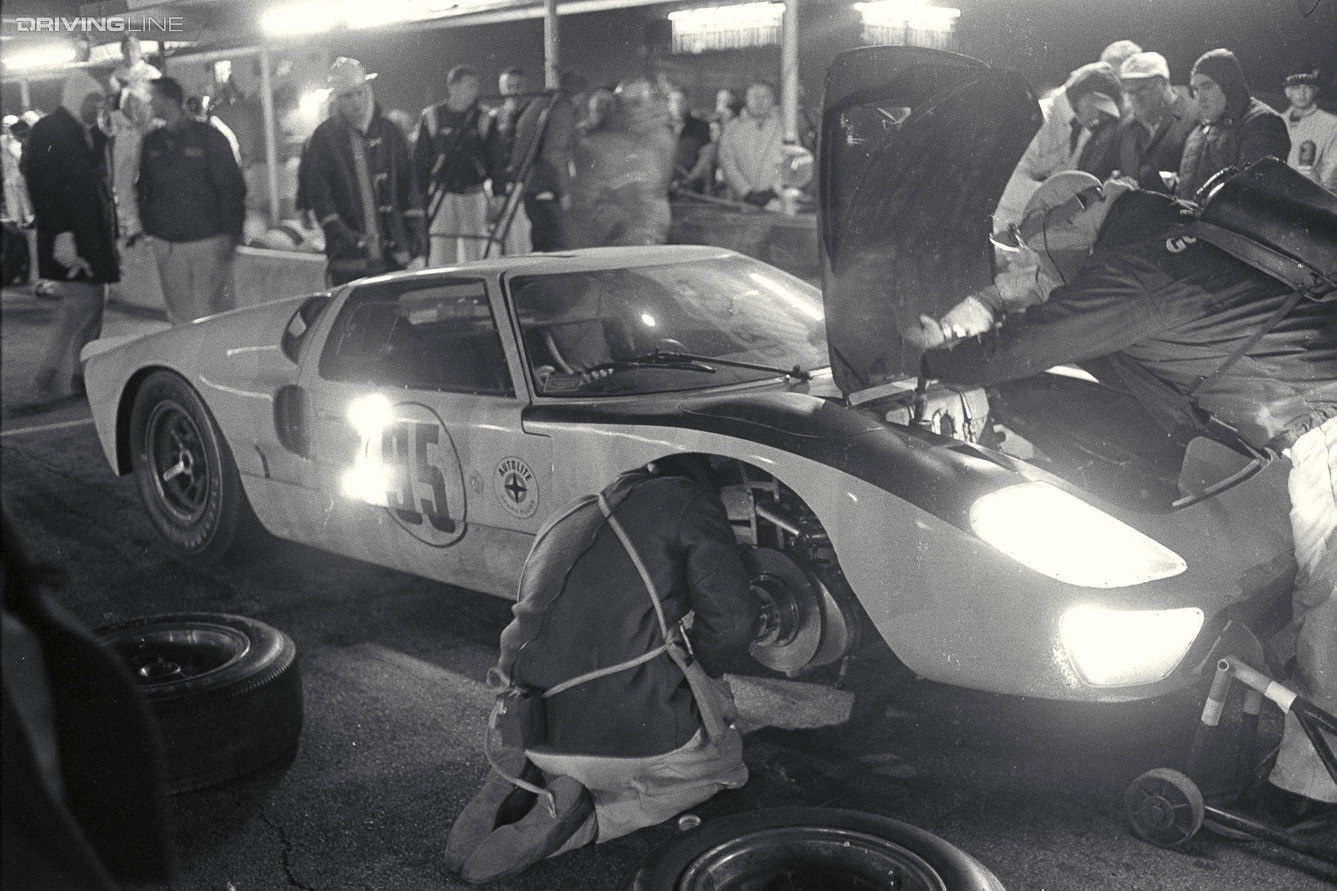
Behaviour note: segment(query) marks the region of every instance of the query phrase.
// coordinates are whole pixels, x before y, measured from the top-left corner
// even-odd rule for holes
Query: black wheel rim
[[[702,854],[687,867],[676,887],[678,891],[873,891],[877,889],[897,889],[901,891],[946,891],[947,885],[937,870],[915,852],[886,839],[855,831],[813,826],[791,826],[750,833],[728,841]]]
[[[154,686],[198,678],[217,672],[241,659],[250,649],[250,639],[240,631],[220,625],[203,625],[196,623],[183,623],[179,625],[161,625],[143,629],[128,629],[102,639],[130,669],[141,686]]]
[[[181,406],[173,402],[162,402],[153,409],[146,426],[146,441],[148,468],[160,503],[181,525],[191,525],[199,521],[204,514],[210,497],[210,481],[208,457],[201,432],[193,417]]]

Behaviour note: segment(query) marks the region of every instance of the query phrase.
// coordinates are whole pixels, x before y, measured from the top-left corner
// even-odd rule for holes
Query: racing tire
[[[214,613],[182,613],[144,616],[95,629],[92,634],[128,666],[160,728],[168,769],[168,792],[175,794],[211,787],[250,773],[295,749],[303,722],[302,690],[294,642],[287,634],[260,621],[237,615]]]
[[[776,887],[841,891],[893,888],[909,891],[1004,891],[1002,884],[985,866],[952,844],[926,831],[894,819],[850,810],[798,807],[742,813],[720,818],[689,830],[654,852],[624,887],[626,891],[732,891]]]
[[[240,538],[260,528],[246,498],[232,452],[204,402],[190,385],[174,372],[156,371],[145,380],[134,398],[130,422],[130,448],[138,492],[154,525],[176,553],[190,562],[205,565],[223,560]]]

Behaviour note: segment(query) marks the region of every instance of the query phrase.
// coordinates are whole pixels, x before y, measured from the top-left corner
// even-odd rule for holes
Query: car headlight
[[[1037,572],[1070,584],[1096,588],[1122,587],[1174,576],[1188,568],[1182,558],[1154,540],[1079,499],[1045,482],[1028,482],[997,490],[981,497],[970,507],[970,526],[979,537],[1007,555]]]
[[[1198,608],[1182,608],[1162,610],[1124,611],[1088,606],[1072,608],[1060,618],[1060,634],[1064,647],[1080,675],[1089,683],[1096,686],[1123,686],[1153,683],[1169,675],[1184,657],[1203,624],[1205,614]]]

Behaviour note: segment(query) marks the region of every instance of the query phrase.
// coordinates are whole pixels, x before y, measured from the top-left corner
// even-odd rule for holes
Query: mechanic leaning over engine
[[[1048,180],[1031,200],[1012,240],[1039,264],[1029,279],[1009,272],[938,320],[926,318],[906,339],[928,348],[921,363],[924,376],[973,387],[1021,378],[1060,364],[1100,359],[1093,371],[1106,383],[1110,372],[1146,406],[1184,403],[1234,427],[1249,446],[1287,456],[1292,464],[1288,485],[1298,573],[1293,598],[1293,623],[1268,645],[1278,666],[1295,656],[1296,670],[1290,681],[1320,709],[1337,711],[1337,403],[1337,293],[1323,285],[1304,294],[1185,230],[1194,222],[1194,207],[1163,195],[1098,181],[1087,173],[1068,172]],[[1271,784],[1303,799],[1268,790],[1271,812],[1302,814],[1312,801],[1337,802],[1337,789],[1296,720],[1289,714]],[[1293,181],[1316,216],[1332,222],[1294,231],[1294,239],[1314,238],[1324,256],[1337,257],[1337,197]],[[1043,300],[993,330],[995,311]],[[1278,161],[1265,159],[1279,178],[1290,175]]]
[[[680,455],[621,475],[597,496],[582,498],[559,510],[539,532],[522,573],[513,620],[501,635],[499,662],[488,680],[502,690],[491,718],[485,746],[494,771],[451,828],[446,863],[469,882],[480,883],[517,874],[540,859],[594,842],[604,842],[661,822],[727,788],[738,788],[748,780],[732,696],[722,674],[729,657],[743,653],[752,639],[758,609],[725,512],[704,459]],[[690,633],[682,624],[691,615]]]

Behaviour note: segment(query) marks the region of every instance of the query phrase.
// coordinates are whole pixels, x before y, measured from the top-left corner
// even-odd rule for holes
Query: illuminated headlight
[[[1184,657],[1203,624],[1205,614],[1197,608],[1137,611],[1120,611],[1088,606],[1072,608],[1060,619],[1060,632],[1063,644],[1076,669],[1087,682],[1096,686],[1125,686],[1153,683],[1169,675]]]
[[[978,499],[970,509],[970,526],[980,538],[1029,568],[1063,582],[1092,588],[1112,588],[1133,585],[1177,575],[1187,570],[1186,564],[1177,554],[1143,534],[1077,498],[1044,482],[1029,482],[994,491]]]
[[[372,394],[354,400],[349,404],[347,416],[350,422],[364,440],[378,438],[383,430],[392,420],[393,411],[391,403],[384,395]]]

